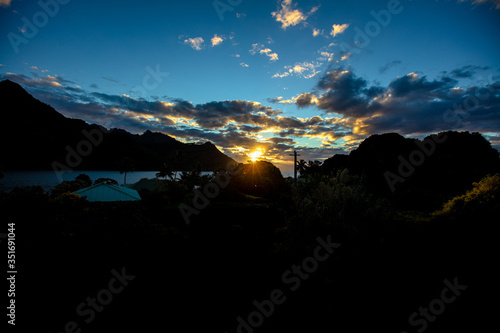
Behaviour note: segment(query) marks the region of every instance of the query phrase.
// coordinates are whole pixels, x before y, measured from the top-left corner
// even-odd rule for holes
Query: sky
[[[73,0],[0,0],[0,80],[8,79],[20,84],[35,97],[68,117],[140,134],[148,130],[164,133],[184,142],[212,142],[223,152],[240,162],[247,162],[256,150],[286,173],[293,171],[293,157],[288,156],[296,149],[304,160],[323,160],[339,153],[348,153],[370,135],[395,132],[407,137],[421,138],[445,130],[480,132],[498,149],[500,142],[500,0],[338,0],[252,0],[117,1]]]

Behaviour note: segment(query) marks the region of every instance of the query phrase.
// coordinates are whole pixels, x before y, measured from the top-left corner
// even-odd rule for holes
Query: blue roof
[[[103,183],[101,183],[73,192],[73,193],[81,196],[82,197],[86,197],[88,201],[93,202],[99,201],[100,202],[127,201],[136,201],[141,200],[141,198],[137,191],[132,189],[116,185],[112,185]]]

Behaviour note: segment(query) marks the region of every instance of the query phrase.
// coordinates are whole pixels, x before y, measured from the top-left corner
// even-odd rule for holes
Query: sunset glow
[[[247,155],[251,158],[252,163],[253,162],[254,162],[258,160],[262,155],[263,154],[261,150],[262,149],[258,149],[253,152]]]
[[[190,1],[126,0],[0,0],[0,221],[4,221],[0,241],[8,244],[6,326],[21,332],[136,332],[169,331],[238,333],[285,332],[485,332],[496,324],[491,298],[492,268],[498,253],[497,221],[500,208],[500,0],[194,0]]]
[[[211,142],[239,162],[259,159],[264,151],[266,160],[278,164],[282,172],[293,173],[293,159],[288,158],[290,151],[298,150],[304,160],[324,160],[336,154],[347,154],[370,135],[390,132],[420,137],[441,131],[459,129],[482,133],[498,148],[499,132],[497,88],[500,81],[499,33],[500,11],[497,0],[356,1],[286,0],[163,2],[145,0],[138,9],[136,2],[125,0],[117,9],[113,2],[89,0],[68,3],[49,13],[35,1],[4,1],[1,6],[0,80],[10,80],[19,84],[35,97],[69,118],[79,119],[108,128],[118,128],[140,135],[148,130],[162,133],[186,143]],[[479,112],[456,113],[455,105],[468,108],[466,102]],[[35,20],[46,16],[50,19],[43,25]]]

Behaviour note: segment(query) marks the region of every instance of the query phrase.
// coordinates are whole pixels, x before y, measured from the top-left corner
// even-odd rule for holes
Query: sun
[[[259,148],[253,152],[247,155],[251,158],[251,161],[254,162],[258,160],[262,155],[263,154],[260,148]]]

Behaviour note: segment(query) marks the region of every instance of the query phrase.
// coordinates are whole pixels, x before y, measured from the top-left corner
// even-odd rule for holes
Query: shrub
[[[85,184],[79,181],[74,180],[76,181],[64,181],[60,184],[55,187],[51,192],[51,197],[55,199],[56,199],[66,193],[71,193],[81,189],[85,187]]]
[[[500,207],[500,174],[498,173],[494,175],[489,175],[481,179],[479,182],[473,183],[473,188],[462,195],[457,196],[445,203],[442,209],[432,214],[435,216],[453,216],[457,217],[461,215],[482,214],[489,212],[498,211]]]
[[[380,221],[387,218],[391,211],[387,202],[382,199],[375,199],[368,192],[360,180],[349,175],[348,171],[344,170],[335,177],[324,178],[320,179],[313,179],[310,184],[306,183],[295,192],[293,201],[296,212],[295,218],[292,220],[295,228],[303,229],[316,228],[340,228],[346,231],[353,231],[357,232],[367,226],[374,226]]]

